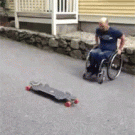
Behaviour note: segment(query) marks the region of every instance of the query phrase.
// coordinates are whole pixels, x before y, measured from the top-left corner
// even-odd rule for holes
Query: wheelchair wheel
[[[121,71],[122,67],[122,62],[123,62],[120,54],[119,56],[117,53],[115,53],[110,60],[107,66],[107,75],[110,80],[114,80],[117,76],[118,77]]]

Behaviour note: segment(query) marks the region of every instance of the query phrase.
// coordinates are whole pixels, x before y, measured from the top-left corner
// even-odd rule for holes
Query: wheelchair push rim
[[[112,56],[112,60],[111,58],[109,64],[108,62],[107,71],[107,75],[110,80],[113,80],[118,77],[121,71],[122,67],[123,60],[122,59],[121,55],[119,55],[116,53]]]

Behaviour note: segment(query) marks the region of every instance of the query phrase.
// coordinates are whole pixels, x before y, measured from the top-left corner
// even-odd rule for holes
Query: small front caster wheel
[[[102,72],[98,74],[98,83],[101,84],[103,83],[104,79],[104,71],[102,71]]]

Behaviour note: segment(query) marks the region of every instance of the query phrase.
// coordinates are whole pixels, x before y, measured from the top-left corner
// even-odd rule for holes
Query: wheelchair
[[[109,80],[113,80],[119,76],[120,75],[123,63],[123,60],[121,54],[120,56],[116,50],[115,52],[113,52],[109,58],[110,59],[103,59],[100,64],[99,67],[97,75],[96,74],[97,82],[100,84],[102,84],[105,79],[105,70],[103,70],[103,68],[105,69],[106,67],[107,71],[107,78],[108,76]],[[86,58],[86,67],[84,75],[83,73],[83,78],[86,79],[87,69],[90,66],[91,62],[90,64],[90,59],[91,51],[94,49],[96,49],[94,48],[90,50]],[[99,47],[95,47],[97,48]]]

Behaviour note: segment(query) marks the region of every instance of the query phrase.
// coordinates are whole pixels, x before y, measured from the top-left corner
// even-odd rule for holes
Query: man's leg
[[[114,51],[101,51],[98,55],[96,60],[97,62],[97,66],[98,70],[101,63],[102,60],[104,59],[108,60],[111,55],[113,52]],[[97,70],[97,72],[98,72],[98,71]]]
[[[96,61],[97,59],[98,64],[100,64],[103,59],[109,59],[109,58],[113,52],[114,51],[101,51],[98,55]]]
[[[92,72],[94,74],[95,73],[97,69],[95,67],[96,63],[97,65],[97,60],[99,56],[99,53],[101,53],[101,49],[99,48],[95,48],[97,49],[92,50],[90,54],[90,60],[89,58],[90,62],[90,67],[87,68],[87,72]]]

